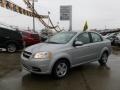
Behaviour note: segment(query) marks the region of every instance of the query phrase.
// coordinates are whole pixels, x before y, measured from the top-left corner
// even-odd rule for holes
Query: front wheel
[[[100,65],[106,65],[108,59],[108,55],[105,51],[102,55],[100,60],[99,61]]]
[[[7,51],[11,53],[14,53],[16,50],[17,49],[15,44],[11,43],[12,44],[8,44],[7,47]]]
[[[64,77],[68,74],[69,70],[69,66],[68,62],[65,61],[65,60],[61,60],[57,62],[56,62],[53,68],[52,74],[54,77],[55,78],[59,79]]]

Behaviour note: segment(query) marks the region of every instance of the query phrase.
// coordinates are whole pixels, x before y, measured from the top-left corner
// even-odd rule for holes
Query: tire
[[[59,60],[61,61],[57,61],[54,66],[52,70],[52,76],[57,79],[60,79],[65,77],[65,75],[66,77],[69,71],[70,67],[69,63],[65,60]]]
[[[13,53],[16,52],[17,48],[15,44],[13,43],[11,43],[7,45],[7,48],[6,48],[9,53]]]
[[[115,40],[112,40],[111,45],[115,46],[114,45],[116,46]]]
[[[99,61],[99,62],[101,66],[106,65],[106,64],[108,60],[108,53],[106,52],[105,51],[102,55],[100,60]]]

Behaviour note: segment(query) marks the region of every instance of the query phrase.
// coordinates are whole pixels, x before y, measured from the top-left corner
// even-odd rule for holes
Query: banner
[[[10,2],[6,0],[0,0],[0,6],[2,7],[13,11],[27,16],[33,17],[33,12],[26,10],[17,5]],[[34,16],[37,18],[48,18],[48,16],[46,15],[41,15],[35,14]]]

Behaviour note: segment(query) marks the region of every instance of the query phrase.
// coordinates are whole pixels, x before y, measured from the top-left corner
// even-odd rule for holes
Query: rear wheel
[[[7,50],[8,52],[13,53],[17,50],[16,45],[13,43],[11,43],[7,45]]]
[[[106,65],[108,59],[108,55],[105,51],[102,55],[100,60],[99,61],[100,65]]]
[[[59,79],[64,77],[68,74],[69,70],[69,63],[68,62],[64,60],[59,60],[61,61],[56,62],[53,68],[52,74],[55,78]]]

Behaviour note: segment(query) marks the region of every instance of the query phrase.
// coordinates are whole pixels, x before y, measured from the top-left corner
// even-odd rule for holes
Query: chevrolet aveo
[[[65,77],[68,73],[70,69],[70,68],[78,66],[82,64],[88,63],[90,62],[97,61],[101,64],[99,65],[104,65],[107,63],[108,57],[111,53],[111,44],[109,40],[105,39],[99,34],[95,32],[61,32],[57,34],[48,39],[46,42],[37,44],[26,48],[22,53],[21,56],[21,63],[23,67],[23,68],[32,73],[39,74],[50,74],[56,78],[61,78]]]

